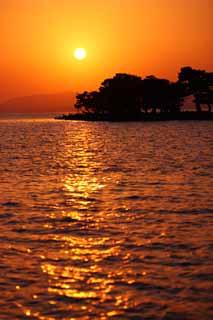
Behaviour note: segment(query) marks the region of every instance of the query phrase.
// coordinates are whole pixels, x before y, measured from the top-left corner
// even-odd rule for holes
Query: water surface
[[[147,319],[184,320],[211,319],[212,252],[211,240],[213,207],[211,198],[212,176],[212,122],[108,123],[96,123],[68,121],[56,121],[48,119],[23,119],[13,118],[0,121],[0,313],[0,320],[33,319],[47,320],[64,319],[100,320],[117,319]]]

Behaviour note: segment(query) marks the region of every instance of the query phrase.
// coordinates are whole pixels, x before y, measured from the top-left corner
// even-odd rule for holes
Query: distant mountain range
[[[0,103],[0,112],[4,112],[8,113],[12,112],[21,113],[27,113],[31,112],[35,113],[46,112],[74,112],[75,93],[71,92],[62,92],[64,93],[48,94],[41,94],[21,97],[13,98],[6,101],[7,102]]]

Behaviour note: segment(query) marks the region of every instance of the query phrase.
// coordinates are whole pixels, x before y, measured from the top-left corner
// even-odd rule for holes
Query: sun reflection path
[[[48,283],[47,292],[49,299],[49,304],[61,310],[65,308],[72,314],[72,319],[93,320],[101,320],[124,316],[128,310],[140,308],[142,303],[152,303],[144,292],[148,287],[156,286],[155,281],[160,282],[155,278],[153,262],[158,258],[149,252],[154,240],[160,248],[161,242],[166,241],[166,230],[153,228],[150,215],[146,217],[148,223],[144,223],[145,215],[135,213],[140,212],[141,204],[147,204],[138,193],[138,186],[141,180],[133,175],[126,178],[129,169],[117,160],[116,150],[114,156],[116,161],[113,166],[107,163],[103,155],[100,161],[94,150],[91,149],[88,136],[81,137],[81,144],[76,143],[77,147],[65,149],[65,169],[62,179],[62,200],[59,204],[61,211],[50,214],[51,220],[47,227],[52,233],[52,239],[57,249],[49,250],[41,260],[41,270]],[[142,196],[152,197],[148,192],[153,192],[151,183]],[[144,256],[148,254],[149,265],[144,265]],[[137,218],[141,225],[140,229],[136,230]],[[152,274],[153,281],[150,285],[150,274]],[[163,259],[163,253],[160,251],[160,259]],[[97,318],[97,310],[100,310]]]
[[[116,241],[112,244],[111,240],[108,236],[92,234],[84,232],[79,237],[79,232],[82,228],[82,224],[88,224],[89,221],[94,223],[94,230],[100,228],[98,225],[99,218],[103,219],[104,213],[104,198],[103,191],[109,181],[104,175],[101,176],[95,175],[94,162],[92,167],[87,153],[80,152],[77,166],[79,170],[65,176],[63,181],[65,201],[68,209],[62,211],[62,216],[67,219],[68,217],[77,223],[81,223],[75,228],[75,223],[72,226],[68,235],[62,232],[54,235],[54,241],[58,242],[61,247],[61,253],[57,254],[62,257],[63,262],[55,260],[53,255],[51,263],[48,258],[43,260],[41,266],[42,272],[48,276],[48,292],[54,299],[57,303],[59,297],[70,299],[70,309],[72,305],[72,301],[77,301],[82,314],[81,319],[90,319],[89,314],[94,312],[97,307],[97,302],[100,306],[109,302],[112,306],[99,314],[99,319],[106,319],[123,313],[122,309],[127,307],[129,299],[129,293],[124,294],[118,293],[112,298],[112,291],[115,290],[115,277],[126,277],[124,272],[112,271],[110,266],[105,266],[106,259],[117,259],[121,254],[120,240]],[[131,274],[128,278],[129,283],[132,283]],[[93,209],[99,205],[97,212]],[[119,306],[120,310],[115,311]],[[52,253],[49,252],[49,258]]]
[[[99,182],[97,177],[93,177],[85,175],[82,177],[83,176],[78,176],[73,179],[73,177],[69,176],[65,179],[64,183],[64,187],[66,188],[69,193],[69,197],[74,201],[81,200],[82,205],[83,203],[88,204],[86,203],[90,202],[89,196],[94,193],[104,188],[105,185],[101,182]]]

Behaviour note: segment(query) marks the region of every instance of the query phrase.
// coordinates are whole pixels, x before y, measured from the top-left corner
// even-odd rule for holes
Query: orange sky
[[[213,71],[213,46],[211,38],[213,15],[213,0],[89,0],[0,0],[0,39],[1,43],[0,60],[0,102],[7,98],[38,93],[51,93],[69,90],[75,91],[96,89],[104,78],[111,76],[117,72],[127,72],[144,76],[150,74],[175,79],[180,66],[187,65]],[[73,59],[73,50],[77,47],[85,47],[88,53],[87,59],[81,62]]]

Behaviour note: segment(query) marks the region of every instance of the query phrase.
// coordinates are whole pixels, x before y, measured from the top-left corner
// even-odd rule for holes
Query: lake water
[[[212,148],[213,122],[193,122],[119,123],[60,121],[50,119],[6,117],[0,120],[0,320],[33,319],[47,320],[76,319],[86,320],[131,319],[200,320],[212,318],[212,235],[212,177],[213,173]]]

